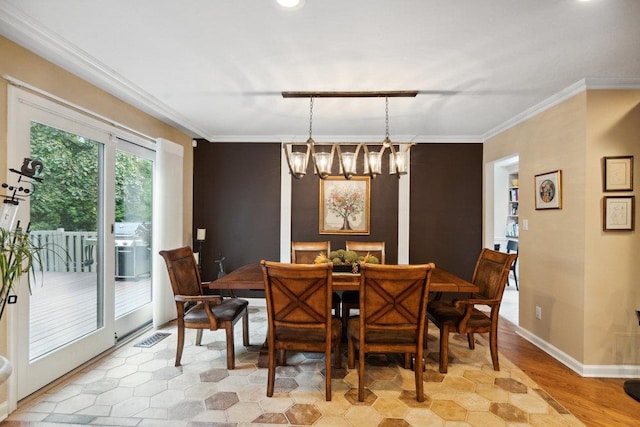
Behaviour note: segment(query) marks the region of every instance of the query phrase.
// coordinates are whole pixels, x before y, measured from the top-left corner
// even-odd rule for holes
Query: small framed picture
[[[535,187],[534,191],[535,195],[535,210],[546,209],[561,209],[562,205],[562,192],[561,169],[547,173],[541,174],[535,176],[534,181]]]
[[[609,196],[604,197],[603,210],[603,228],[605,231],[618,230],[634,230],[635,222],[635,196]]]
[[[604,157],[603,174],[603,186],[605,192],[616,191],[633,191],[633,156],[612,156],[610,157]]]

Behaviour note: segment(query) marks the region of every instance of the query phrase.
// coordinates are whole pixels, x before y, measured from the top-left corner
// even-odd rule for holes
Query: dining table
[[[203,287],[213,290],[228,291],[231,296],[235,297],[235,290],[264,290],[264,278],[260,263],[251,263],[238,268],[214,281],[203,283]],[[479,290],[476,285],[446,270],[436,267],[432,272],[430,286],[430,293],[473,293]],[[333,272],[332,277],[333,291],[339,291],[358,290],[360,285],[360,274],[345,272]],[[268,365],[268,351],[266,344],[261,348],[257,366],[265,369]]]
[[[264,290],[264,279],[260,263],[251,263],[238,268],[214,281],[202,285],[212,290],[226,290],[234,297],[234,290]],[[473,293],[479,290],[477,286],[454,274],[438,267],[432,271],[430,286],[430,292],[437,292]],[[332,273],[333,291],[359,290],[360,274],[356,273],[342,272],[336,272]]]

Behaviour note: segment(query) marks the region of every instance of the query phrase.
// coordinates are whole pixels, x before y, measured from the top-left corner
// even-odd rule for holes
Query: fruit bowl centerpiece
[[[333,272],[345,272],[358,273],[360,263],[380,264],[378,258],[368,253],[364,256],[360,256],[354,251],[347,251],[343,249],[337,249],[339,250],[329,252],[327,256],[323,251],[315,258],[314,263],[324,263],[333,262]]]

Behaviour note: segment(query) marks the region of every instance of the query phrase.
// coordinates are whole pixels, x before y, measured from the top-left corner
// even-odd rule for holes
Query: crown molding
[[[487,140],[561,103],[578,94],[588,90],[635,90],[640,89],[640,79],[634,78],[623,79],[601,78],[585,78],[571,85],[537,104],[518,114],[501,124],[490,130],[482,136],[483,141]]]
[[[308,140],[308,135],[217,135],[213,135],[205,139],[213,143],[297,143],[303,144]],[[444,136],[417,135],[396,135],[389,137],[394,144],[421,143],[484,143],[482,136],[466,135],[453,136],[449,135]],[[382,144],[383,135],[314,135],[313,138],[316,143],[334,143],[338,142],[347,144],[354,143]]]
[[[56,34],[45,29],[36,21],[25,15],[22,11],[5,3],[0,3],[0,27],[4,36],[23,46],[49,61],[77,75],[95,86],[162,121],[171,125],[192,137],[198,137],[206,135],[205,131],[156,98],[123,77],[116,72],[82,50],[70,44]]]

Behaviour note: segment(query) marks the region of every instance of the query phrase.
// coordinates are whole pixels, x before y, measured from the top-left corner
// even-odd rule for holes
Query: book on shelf
[[[518,223],[514,221],[512,221],[507,224],[506,235],[508,237],[518,237]]]
[[[510,189],[510,201],[515,202],[517,202],[519,199],[519,189],[517,188],[514,188]]]

